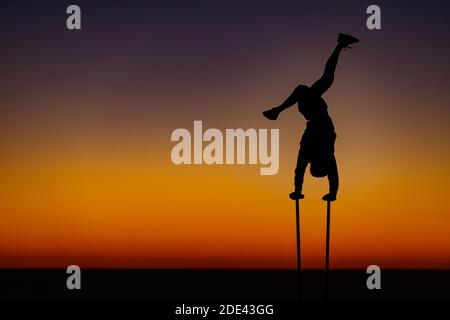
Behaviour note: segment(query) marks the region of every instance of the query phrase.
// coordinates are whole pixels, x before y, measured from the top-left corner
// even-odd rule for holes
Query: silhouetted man
[[[299,112],[304,116],[307,122],[305,131],[300,142],[300,149],[298,155],[294,181],[295,191],[289,195],[292,200],[305,198],[302,192],[303,179],[306,167],[310,162],[310,171],[312,176],[317,177],[323,177],[328,176],[329,184],[329,193],[323,196],[323,200],[330,201],[336,200],[339,183],[338,173],[336,161],[334,154],[334,145],[336,137],[332,120],[328,114],[327,110],[328,106],[321,96],[330,88],[334,80],[334,75],[340,52],[345,48],[350,48],[351,45],[360,41],[356,37],[344,34],[339,34],[337,45],[327,62],[322,77],[318,80],[310,87],[303,85],[297,86],[290,96],[279,106],[263,112],[264,116],[271,120],[277,120],[279,113],[297,103]]]

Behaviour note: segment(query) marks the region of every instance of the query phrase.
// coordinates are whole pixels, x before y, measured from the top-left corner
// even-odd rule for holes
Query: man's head
[[[327,176],[330,170],[331,166],[333,162],[333,154],[331,153],[322,153],[314,155],[310,161],[310,172],[313,177],[321,178]]]
[[[320,160],[310,161],[310,172],[313,177],[321,178],[326,176],[328,175],[329,167],[326,161]]]

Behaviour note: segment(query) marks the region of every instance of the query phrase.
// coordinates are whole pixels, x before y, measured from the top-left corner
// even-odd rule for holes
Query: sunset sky
[[[311,85],[320,75],[340,31],[360,37],[359,44],[341,54],[333,87],[324,95],[337,131],[336,152],[341,182],[338,200],[331,205],[331,268],[364,268],[373,263],[388,268],[450,268],[450,63],[449,1],[376,1],[382,11],[382,30],[371,31],[366,28],[366,7],[372,3],[364,1],[222,1],[0,1],[0,260],[1,268],[38,267],[63,267],[75,263],[82,267],[141,268],[295,268],[295,204],[287,196],[293,189],[293,172],[305,121],[294,107],[282,113],[275,123],[262,117],[261,112],[282,102],[297,84]],[[179,127],[192,130],[194,120],[202,120],[204,128],[278,128],[280,132],[280,170],[276,176],[260,176],[258,165],[175,166],[171,161],[171,132]],[[326,205],[320,198],[328,190],[328,180],[312,178],[307,171],[304,187],[305,200],[301,201],[302,258],[305,268],[320,268],[324,266]],[[68,31],[65,25],[67,5],[78,3],[82,12],[82,31]]]

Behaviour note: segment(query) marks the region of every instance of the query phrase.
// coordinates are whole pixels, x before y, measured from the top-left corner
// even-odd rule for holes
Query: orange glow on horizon
[[[97,152],[89,147],[89,143],[81,150],[67,144],[64,148],[27,151],[21,154],[12,142],[9,147],[11,158],[3,162],[1,170],[3,181],[0,191],[3,199],[0,210],[4,213],[0,230],[0,267],[58,267],[70,262],[88,267],[137,268],[295,268],[295,227],[294,204],[287,198],[294,159],[286,160],[285,153],[296,154],[296,145],[287,143],[289,152],[283,146],[280,173],[275,176],[259,176],[259,166],[175,166],[170,161],[170,140],[166,137],[167,143],[154,148],[142,144],[124,151],[107,144]],[[450,226],[445,223],[450,207],[445,200],[450,184],[440,177],[449,173],[448,163],[436,161],[426,170],[415,170],[414,165],[401,159],[376,157],[375,154],[400,154],[387,141],[382,150],[368,150],[363,159],[354,154],[342,154],[338,146],[337,153],[342,183],[338,201],[332,205],[331,264],[332,268],[360,268],[372,264],[395,268],[446,268],[450,266]],[[315,180],[307,174],[305,184],[306,199],[301,202],[302,253],[305,268],[322,268],[325,233],[325,205],[319,198],[327,189],[326,179]],[[403,172],[400,179],[393,178],[393,172]],[[417,150],[408,150],[418,156]]]

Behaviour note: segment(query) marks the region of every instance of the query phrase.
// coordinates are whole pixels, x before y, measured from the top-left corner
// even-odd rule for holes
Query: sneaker
[[[272,120],[276,120],[278,118],[279,112],[279,111],[274,108],[263,112],[263,114],[267,119]]]
[[[359,42],[359,39],[356,38],[350,35],[339,33],[338,39],[338,43],[342,45],[344,48],[349,47],[353,44]]]

